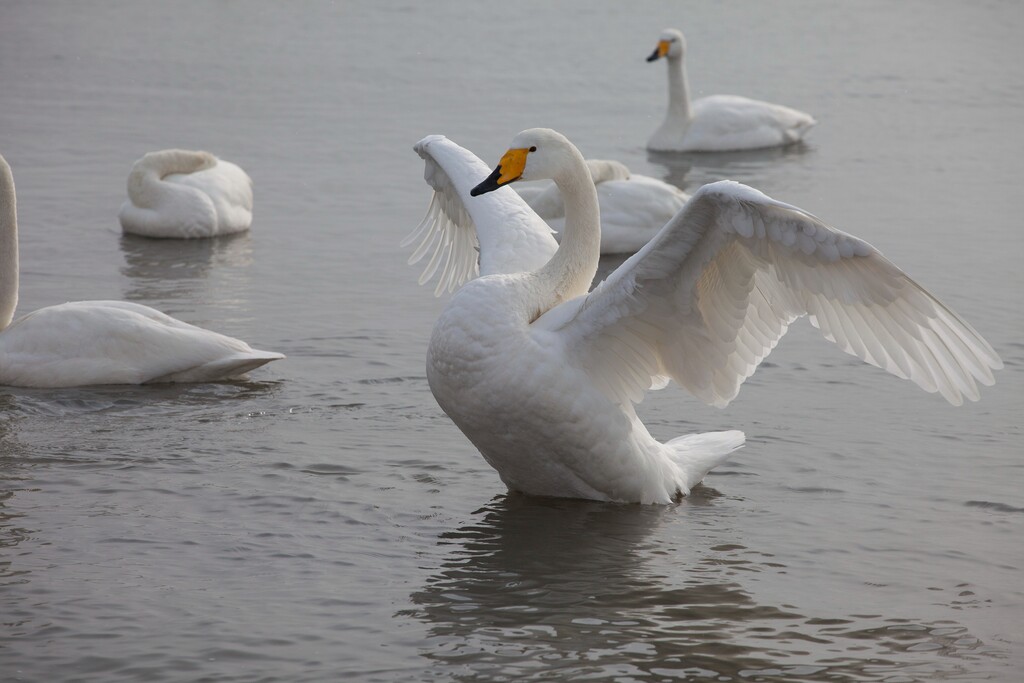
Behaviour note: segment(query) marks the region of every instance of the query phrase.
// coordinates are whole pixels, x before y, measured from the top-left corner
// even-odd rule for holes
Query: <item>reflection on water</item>
[[[0,420],[0,438],[5,437],[4,429],[9,430],[12,437],[17,432],[14,420],[19,416],[51,418],[84,416],[99,413],[115,413],[121,416],[153,415],[165,419],[192,415],[192,419],[201,419],[200,411],[208,409],[223,413],[226,405],[231,416],[230,407],[242,405],[247,401],[259,401],[269,399],[279,388],[281,383],[272,381],[232,380],[203,384],[177,383],[145,385],[102,385],[53,389],[10,387],[0,387],[0,410],[8,420]]]
[[[27,570],[14,566],[13,559],[18,553],[17,548],[20,543],[30,537],[31,531],[22,527],[21,520],[25,515],[7,504],[24,486],[24,482],[28,479],[23,459],[25,447],[13,437],[10,416],[10,409],[14,403],[12,397],[0,395],[0,595],[5,595],[4,590],[10,586],[27,582]],[[14,606],[0,604],[0,612],[8,616],[13,612]]]
[[[221,297],[212,295],[211,276],[217,271],[217,289],[231,290],[233,285],[244,285],[247,270],[252,264],[251,238],[248,232],[234,235],[208,239],[180,240],[171,239],[163,240],[124,234],[121,238],[121,247],[126,261],[120,272],[130,280],[124,294],[126,299],[146,303],[169,299],[188,301],[218,301]]]
[[[804,141],[784,147],[725,152],[679,153],[647,150],[647,161],[666,170],[662,176],[665,181],[691,193],[703,185],[720,179],[730,179],[756,186],[766,170],[778,171],[781,164],[798,160],[812,151],[812,147]]]
[[[689,507],[714,506],[715,490],[701,487],[678,508],[614,505],[601,503],[531,498],[517,495],[496,498],[479,513],[479,519],[441,537],[439,545],[451,547],[442,566],[411,599],[415,607],[396,616],[417,618],[430,625],[430,646],[422,654],[457,680],[620,680],[628,676],[694,680],[885,680],[892,676],[965,670],[968,654],[980,644],[956,623],[926,624],[869,614],[827,619],[799,614],[793,606],[760,603],[743,584],[760,572],[785,572],[785,565],[740,543],[722,543],[721,529],[712,536],[718,544],[707,546],[700,526],[716,524],[713,516],[678,514]],[[664,524],[684,524],[693,544],[680,547],[656,547],[649,538]],[[654,558],[671,552],[671,576],[659,570]],[[955,659],[936,663],[935,651]],[[929,653],[927,659],[915,660],[915,653]]]

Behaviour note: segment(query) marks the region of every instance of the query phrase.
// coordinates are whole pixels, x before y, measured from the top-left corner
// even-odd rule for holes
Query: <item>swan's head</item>
[[[666,57],[670,59],[677,59],[682,57],[685,51],[685,40],[682,32],[676,29],[667,29],[662,32],[656,48],[647,59],[648,62],[652,62],[662,57]]]
[[[553,130],[544,128],[535,128],[522,131],[516,135],[507,151],[502,157],[495,169],[487,178],[471,190],[471,195],[476,196],[498,189],[503,186],[518,180],[527,180],[558,179],[562,174],[574,169],[573,161],[583,164],[582,156],[571,142],[561,134]]]

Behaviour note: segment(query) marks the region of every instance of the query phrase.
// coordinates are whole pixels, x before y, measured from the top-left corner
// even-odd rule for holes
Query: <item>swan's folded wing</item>
[[[1002,365],[994,350],[975,330],[864,241],[830,227],[809,214],[737,183],[725,181],[703,187],[656,237],[589,294],[555,308],[533,323],[539,334],[553,333],[574,352],[573,357],[615,401],[641,400],[653,377],[670,376],[707,403],[724,407],[796,319],[806,314],[825,337],[847,352],[943,396],[954,405],[979,398],[977,384],[993,384],[992,370]]]
[[[512,189],[506,188],[476,197],[470,197],[470,190],[490,174],[490,169],[474,154],[440,135],[430,135],[418,142],[413,148],[425,161],[424,179],[435,191],[425,216],[417,228],[402,242],[402,246],[419,242],[408,263],[414,264],[430,253],[430,259],[419,281],[422,285],[440,271],[435,295],[454,290],[479,274],[513,273],[536,269],[545,263],[557,248],[551,229]]]

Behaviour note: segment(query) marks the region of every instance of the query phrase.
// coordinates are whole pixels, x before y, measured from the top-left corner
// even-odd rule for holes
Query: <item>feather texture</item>
[[[978,384],[991,385],[1001,362],[991,346],[970,326],[864,241],[830,227],[810,214],[734,182],[726,181],[704,186],[650,244],[626,262],[588,296],[564,304],[538,319],[534,327],[566,336],[566,344],[578,350],[571,359],[586,371],[607,374],[606,367],[618,368],[608,394],[618,401],[636,401],[651,381],[632,370],[644,366],[652,375],[667,374],[708,404],[725,406],[736,396],[743,381],[753,373],[795,319],[807,315],[824,336],[846,352],[942,396],[955,405],[979,398]]]
[[[435,190],[423,221],[402,241],[401,246],[419,243],[408,262],[415,265],[429,253],[430,259],[419,281],[422,286],[440,272],[434,296],[451,291],[481,274],[485,275],[528,271],[543,265],[558,248],[550,228],[510,187],[476,199],[467,207],[470,189],[490,171],[476,155],[440,135],[423,137],[413,148],[425,162],[424,180]]]

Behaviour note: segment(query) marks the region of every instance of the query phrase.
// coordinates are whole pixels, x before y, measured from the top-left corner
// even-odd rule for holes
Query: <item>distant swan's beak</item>
[[[668,52],[670,45],[669,41],[662,40],[664,41],[659,41],[658,45],[648,58],[647,56],[646,62],[651,62],[655,61],[661,57],[665,56]]]
[[[471,190],[470,194],[474,197],[492,191],[521,178],[529,149],[509,149],[503,156],[494,170],[487,178]]]

